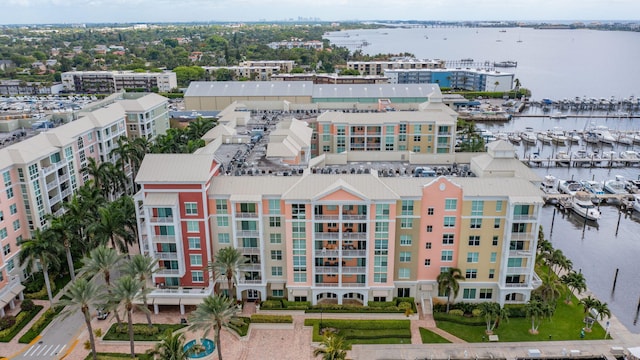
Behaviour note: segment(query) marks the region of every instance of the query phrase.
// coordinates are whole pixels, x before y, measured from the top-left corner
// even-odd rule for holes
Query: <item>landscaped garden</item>
[[[40,305],[34,305],[32,301],[26,300],[21,303],[21,311],[15,316],[6,316],[0,319],[0,342],[9,342],[44,308]]]
[[[350,319],[346,320],[332,319],[305,319],[305,326],[313,326],[313,337],[312,341],[317,342],[323,341],[323,335],[329,333],[334,333],[343,338],[346,344],[411,344],[410,320],[354,320]]]
[[[170,330],[173,332],[186,326],[183,324],[155,324],[150,327],[146,324],[133,324],[134,341],[159,341],[166,330]],[[103,340],[125,341],[129,341],[128,328],[126,322],[121,324],[113,324],[104,336]]]

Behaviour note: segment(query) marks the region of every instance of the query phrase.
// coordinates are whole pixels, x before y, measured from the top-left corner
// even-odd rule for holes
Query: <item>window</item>
[[[468,245],[471,246],[480,246],[480,236],[475,235],[473,236],[469,236]]]
[[[10,272],[15,268],[14,259],[11,259],[7,261],[7,271]]]
[[[488,274],[489,279],[494,279],[495,275],[495,269],[490,269],[489,272],[489,276]]]
[[[401,214],[404,215],[413,215],[414,205],[414,201],[412,200],[403,200],[402,203]]]
[[[426,229],[427,232],[429,233],[433,232],[433,227],[432,225],[428,225]]]
[[[467,255],[467,263],[477,263],[479,258],[479,253],[477,252],[468,252]]]
[[[509,258],[507,262],[507,267],[513,268],[514,267],[522,267],[523,259],[521,258]]]
[[[10,244],[7,244],[3,246],[3,253],[5,256],[11,253],[11,249]]]
[[[195,282],[204,282],[204,276],[203,271],[191,271],[192,281]]]
[[[280,227],[281,225],[281,218],[277,216],[270,216],[269,219],[269,226],[272,227]]]
[[[2,228],[1,230],[0,228],[0,239],[4,239],[7,238],[8,234],[6,228]]]
[[[482,289],[482,287],[479,291],[479,298],[482,299],[492,299],[492,289],[488,289],[486,288]]]
[[[202,266],[202,255],[196,254],[191,254],[189,255],[190,259],[190,262],[191,266]]]
[[[515,205],[514,208],[514,215],[517,216],[525,216],[529,215],[529,210],[530,206],[528,205]]]
[[[480,200],[473,200],[472,203],[471,215],[474,216],[482,216],[483,214],[484,201]]]
[[[441,253],[441,261],[446,262],[451,262],[453,259],[453,250],[443,250]]]
[[[322,147],[322,151],[325,152],[329,152],[331,151],[331,147],[329,145],[325,145]]]
[[[376,204],[376,219],[388,219],[390,211],[389,210],[389,204]]]
[[[189,249],[194,250],[196,250],[201,249],[201,245],[200,238],[198,237],[189,237],[188,240],[189,245]]]
[[[401,221],[401,228],[404,229],[411,229],[413,224],[413,219],[411,218],[402,218]]]
[[[434,208],[431,208],[431,207],[427,209],[427,215],[434,215]]]
[[[228,227],[229,225],[229,220],[227,216],[220,216],[222,217],[217,217],[217,225],[220,227]]]
[[[14,221],[13,222],[13,227],[14,231],[16,231],[20,229],[20,220],[18,219]]]
[[[14,193],[13,188],[9,188],[6,190],[7,198],[10,199],[14,197]]]
[[[503,207],[503,201],[496,201],[496,207],[495,211],[497,212],[501,212]]]
[[[413,147],[412,151],[416,153],[420,153],[421,151],[421,147],[417,145],[413,146]]]
[[[473,218],[471,219],[470,220],[470,228],[473,229],[477,229],[481,228],[482,224],[482,219],[480,218]]]
[[[408,279],[410,276],[410,269],[408,268],[400,268],[398,272],[398,275],[399,279]]]
[[[294,282],[306,282],[306,272],[296,272],[294,268]]]
[[[476,297],[476,289],[464,289],[463,292],[463,299],[475,299]]]
[[[425,267],[430,267],[431,263],[431,259],[425,259],[424,263]]]
[[[445,199],[445,210],[448,211],[452,211],[457,209],[457,199]]]
[[[0,211],[0,222],[3,221],[4,221],[4,215],[2,211]]]
[[[188,202],[186,203],[185,204],[185,214],[188,215],[197,215],[198,213],[198,208],[197,203],[193,202]]]
[[[447,228],[451,228],[455,227],[456,219],[455,217],[451,216],[445,216],[444,219],[444,227]]]
[[[275,266],[271,267],[271,275],[274,276],[280,277],[283,276],[283,267],[281,266]]]
[[[282,260],[282,251],[280,250],[271,250],[271,260]]]
[[[280,201],[277,199],[270,199],[268,202],[269,209],[269,213],[272,214],[280,214],[281,211],[280,206]]]
[[[425,249],[431,249],[432,247],[432,243],[430,242],[426,242],[425,245]]]
[[[284,296],[284,290],[280,289],[276,290],[277,289],[273,289],[272,292],[272,296],[275,297],[280,297],[280,298]]]
[[[410,262],[411,260],[411,252],[400,252],[400,262]]]
[[[17,205],[15,204],[11,204],[10,207],[10,214],[13,215],[17,213]]]
[[[403,246],[408,246],[412,245],[412,236],[410,235],[401,235],[400,238],[400,245]]]
[[[492,243],[493,246],[497,246],[499,241],[499,237],[496,235],[497,236],[493,236]]]
[[[443,234],[442,241],[443,245],[453,245],[454,243],[454,234],[450,233],[446,233],[448,234]]]
[[[281,244],[282,242],[282,235],[278,233],[274,233],[270,234],[270,243],[273,244]]]
[[[227,200],[223,199],[216,199],[216,213],[221,214],[227,214],[228,212],[227,204]]]
[[[230,242],[230,234],[228,233],[218,233],[218,242],[221,244],[229,244]]]
[[[495,263],[497,258],[497,253],[495,252],[491,252],[490,257],[490,261],[491,263]]]
[[[193,233],[195,232],[199,232],[199,222],[197,221],[186,221],[187,228],[187,232]]]
[[[465,278],[468,279],[476,279],[477,277],[477,269],[467,269],[465,274]]]
[[[295,219],[305,219],[306,217],[306,213],[305,204],[292,204],[292,218]]]

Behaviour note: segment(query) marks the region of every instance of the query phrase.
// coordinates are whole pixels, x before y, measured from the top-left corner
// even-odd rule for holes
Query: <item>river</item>
[[[530,89],[535,99],[549,98],[556,99],[583,97],[608,98],[612,96],[619,98],[640,95],[640,71],[636,71],[637,61],[640,57],[640,32],[600,31],[583,29],[579,30],[538,30],[530,28],[487,28],[435,27],[429,28],[353,30],[328,34],[324,37],[337,45],[343,44],[352,50],[361,49],[365,54],[396,53],[409,52],[422,59],[436,59],[451,60],[472,59],[476,62],[513,60],[518,62],[517,68],[496,68],[501,71],[514,72],[524,88]],[[362,41],[366,41],[369,45],[361,46]]]
[[[570,99],[580,97],[609,98],[613,96],[620,99],[639,95],[640,71],[635,71],[640,51],[640,33],[585,30],[538,30],[527,28],[507,28],[502,32],[495,28],[441,28],[351,30],[325,37],[338,45],[343,44],[353,50],[360,49],[367,54],[411,52],[418,58],[453,60],[472,58],[476,62],[513,60],[518,62],[517,68],[502,70],[513,71],[524,87],[532,90],[533,98]],[[640,214],[621,215],[615,205],[602,205],[602,218],[596,223],[586,223],[574,214],[554,213],[555,206],[544,206],[542,213],[542,223],[546,237],[572,261],[574,269],[584,274],[589,288],[599,299],[607,303],[613,314],[633,333],[640,333],[640,326],[634,324],[634,318],[640,295],[640,281],[638,259],[640,249]],[[484,123],[478,126],[494,132],[520,131],[528,127],[543,131],[558,126],[568,130],[582,130],[592,124],[605,125],[614,130],[639,130],[639,120],[603,115],[590,119],[581,118],[553,119],[548,117],[530,118],[518,118],[502,123]],[[593,179],[601,181],[620,175],[633,179],[640,177],[640,168],[568,168],[540,167],[533,170],[541,176],[551,174],[560,179]],[[561,150],[572,152],[583,145],[562,147],[539,144],[535,146],[520,145],[517,149],[518,156],[522,157],[537,151],[543,159]],[[617,146],[598,150],[640,150],[640,146]],[[612,294],[613,281],[616,269],[619,269],[616,291]],[[359,46],[365,39],[370,45]],[[528,109],[531,113],[540,110]]]

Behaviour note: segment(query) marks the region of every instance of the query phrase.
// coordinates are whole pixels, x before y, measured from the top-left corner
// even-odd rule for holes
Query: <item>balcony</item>
[[[248,263],[243,265],[241,270],[244,271],[260,271],[261,269],[261,264],[259,263]]]
[[[364,274],[367,272],[367,268],[363,266],[343,266],[342,269],[342,273],[345,274]]]
[[[175,243],[176,241],[176,236],[174,235],[153,235],[152,238],[153,243]]]
[[[177,252],[156,252],[155,255],[156,258],[162,260],[176,260],[178,259],[178,255]]]
[[[259,237],[259,231],[251,230],[241,230],[236,232],[236,236],[239,238],[255,238]]]
[[[532,255],[532,252],[528,250],[510,250],[508,254],[510,258],[511,257],[518,257],[527,256],[527,257]]]
[[[316,283],[315,286],[318,287],[331,287],[333,288],[338,287],[341,285],[337,283]]]
[[[347,283],[343,282],[341,285],[341,287],[366,287],[366,284],[364,283]]]
[[[365,214],[343,214],[342,218],[344,219],[342,220],[367,220],[367,215]]]
[[[513,221],[536,221],[538,216],[526,214],[528,215],[513,215]]]
[[[508,267],[506,271],[506,274],[510,275],[515,274],[528,274],[531,270],[531,268],[527,267]]]
[[[338,266],[316,266],[315,269],[316,274],[338,274]]]
[[[339,215],[321,215],[315,214],[314,216],[314,220],[321,221],[338,221],[339,219]]]
[[[260,279],[239,279],[238,282],[238,284],[242,285],[253,284],[261,284],[264,282]]]
[[[244,247],[239,249],[242,255],[260,255],[261,253],[261,252],[260,248],[256,247]]]
[[[150,223],[173,223],[174,220],[172,216],[170,217],[150,217],[149,219]]]
[[[525,283],[506,283],[505,286],[505,288],[528,288],[529,286],[529,284]]]
[[[315,254],[316,257],[338,257],[339,255],[339,251],[337,250],[320,249],[316,249]]]
[[[518,233],[512,232],[511,235],[511,240],[534,241],[534,234],[532,233]]]
[[[235,214],[236,218],[253,218],[257,219],[258,218],[258,214],[257,213],[245,212],[240,212]]]
[[[181,273],[179,269],[174,269],[160,268],[155,274],[155,275],[160,276],[177,276],[181,275]]]
[[[315,235],[316,240],[335,240],[339,239],[339,233],[335,232],[316,232]]]
[[[366,240],[367,238],[367,233],[365,232],[345,232],[342,237],[346,240]]]
[[[342,252],[342,256],[345,257],[366,257],[366,250],[343,250]]]

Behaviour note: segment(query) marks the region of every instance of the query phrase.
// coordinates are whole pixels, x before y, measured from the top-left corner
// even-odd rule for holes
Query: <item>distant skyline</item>
[[[342,0],[307,1],[300,0],[3,0],[0,24],[97,23],[224,21],[240,22],[296,20],[300,18],[318,18],[324,21],[371,20],[375,19],[396,20],[487,21],[493,20],[530,21],[547,21],[574,20],[579,21],[602,20],[637,20],[640,13],[640,0],[520,0],[514,1],[494,0]]]

